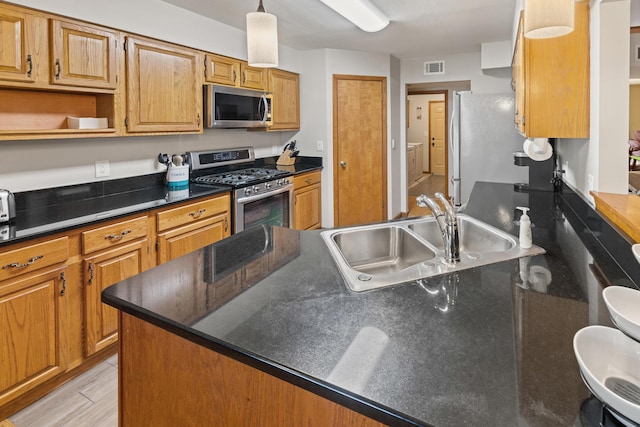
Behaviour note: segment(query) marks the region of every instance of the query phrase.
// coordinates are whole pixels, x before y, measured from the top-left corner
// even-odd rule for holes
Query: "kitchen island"
[[[600,291],[611,284],[637,288],[640,271],[630,252],[631,242],[611,228],[572,191],[520,193],[507,184],[477,183],[465,213],[517,235],[516,206],[531,206],[534,243],[546,249],[546,254],[492,265],[362,293],[349,292],[318,231],[298,231],[274,227],[249,230],[128,279],[103,291],[103,301],[121,310],[120,362],[120,416],[122,425],[134,425],[141,420],[156,425],[200,424],[223,425],[429,425],[440,426],[483,425],[587,425],[600,419],[600,408],[583,384],[571,345],[574,332],[590,324],[611,325]]]

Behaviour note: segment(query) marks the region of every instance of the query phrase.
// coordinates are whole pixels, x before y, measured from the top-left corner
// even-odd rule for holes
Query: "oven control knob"
[[[244,190],[244,194],[248,196],[249,195],[251,194],[251,189],[249,188],[245,188]]]
[[[271,183],[266,183],[265,185],[265,189],[267,190],[271,188],[272,184],[271,186]]]
[[[289,184],[289,179],[287,178],[284,179],[284,183],[285,185]]]
[[[253,186],[252,190],[254,193],[258,193],[260,190],[261,189],[257,186]]]

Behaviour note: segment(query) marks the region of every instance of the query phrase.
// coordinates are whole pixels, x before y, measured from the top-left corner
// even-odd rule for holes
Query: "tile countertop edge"
[[[432,425],[419,421],[396,410],[390,409],[379,403],[375,402],[303,373],[290,369],[285,366],[261,357],[203,333],[198,333],[193,329],[187,330],[182,326],[165,317],[158,315],[153,312],[129,303],[111,295],[106,292],[102,292],[102,302],[119,310],[156,326],[201,346],[292,384],[382,423],[400,427],[433,427]]]

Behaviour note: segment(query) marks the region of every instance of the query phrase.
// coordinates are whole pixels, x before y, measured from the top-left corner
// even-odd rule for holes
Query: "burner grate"
[[[193,182],[208,184],[223,184],[238,187],[250,185],[261,182],[275,179],[280,176],[289,174],[287,173],[289,172],[280,170],[264,168],[249,168],[240,170],[201,176],[192,179]]]

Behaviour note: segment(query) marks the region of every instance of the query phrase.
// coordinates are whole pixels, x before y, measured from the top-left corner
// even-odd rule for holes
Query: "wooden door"
[[[30,82],[34,81],[34,62],[33,52],[29,51],[27,43],[27,28],[29,16],[24,13],[7,9],[1,9],[0,14],[0,79],[13,81]]]
[[[85,352],[88,357],[117,341],[118,323],[117,310],[101,302],[101,292],[108,287],[143,271],[146,264],[146,240],[130,244],[84,260],[85,316]]]
[[[345,226],[354,224],[378,222],[387,219],[386,114],[386,77],[377,77],[334,75],[333,101],[334,107],[333,127],[334,131],[334,226]]]
[[[133,132],[176,131],[198,131],[200,127],[200,120],[202,108],[202,89],[198,77],[199,56],[197,52],[173,45],[131,37],[127,37],[127,52],[126,57],[128,86],[127,91],[127,131]]]
[[[55,84],[112,89],[116,88],[116,45],[117,37],[116,32],[102,28],[88,25],[83,25],[57,20],[51,20],[51,38],[52,52],[51,83]]]
[[[52,271],[28,276],[27,278],[12,282],[7,281],[0,283],[0,362],[0,406],[64,371],[67,366],[62,356],[67,353],[59,348],[63,332],[60,328],[60,299],[65,297],[66,285],[65,272],[64,267]]]
[[[446,122],[445,101],[429,101],[429,112],[430,156],[430,170],[433,175],[445,175],[446,165]]]

